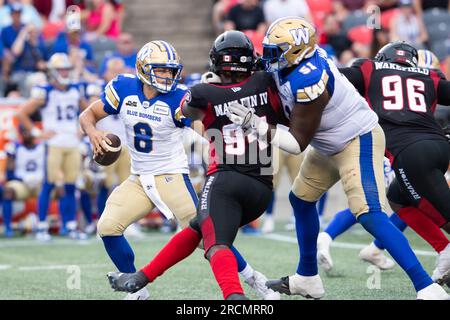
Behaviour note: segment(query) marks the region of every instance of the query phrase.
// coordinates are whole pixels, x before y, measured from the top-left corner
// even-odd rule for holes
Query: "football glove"
[[[268,124],[255,114],[255,109],[246,107],[241,104],[234,102],[229,105],[227,113],[228,118],[235,124],[241,126],[246,133],[250,129],[254,129],[259,137],[260,136],[266,134],[268,129]]]
[[[220,77],[216,74],[214,72],[208,71],[210,72],[203,73],[201,77],[201,83],[214,84],[219,84],[222,82]]]

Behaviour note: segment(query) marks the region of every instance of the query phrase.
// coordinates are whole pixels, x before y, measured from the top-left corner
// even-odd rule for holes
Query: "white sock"
[[[239,273],[242,275],[245,280],[247,280],[253,277],[254,270],[247,262],[247,266]]]

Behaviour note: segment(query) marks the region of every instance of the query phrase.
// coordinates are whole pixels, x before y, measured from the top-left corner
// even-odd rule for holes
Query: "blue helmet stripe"
[[[170,45],[166,42],[165,41],[161,41],[165,48],[167,53],[168,53],[168,59],[170,60],[174,60],[175,58],[173,52],[170,47]]]

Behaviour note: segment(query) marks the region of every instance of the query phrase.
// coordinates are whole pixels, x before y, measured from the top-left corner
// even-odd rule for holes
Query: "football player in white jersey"
[[[3,216],[5,228],[5,236],[9,237],[13,235],[12,225],[11,225],[13,209],[12,205],[14,201],[24,201],[30,198],[37,196],[41,186],[44,175],[44,170],[45,148],[44,144],[36,144],[29,131],[21,129],[22,143],[11,143],[6,146],[7,158],[7,180],[3,192]]]
[[[130,176],[130,156],[126,145],[122,145],[121,152],[119,158],[111,165],[104,167],[105,179],[97,192],[97,218],[100,218],[105,206],[108,195],[112,190],[114,186],[118,185],[125,181]],[[126,68],[124,61],[120,58],[110,58],[106,66],[106,70],[103,77],[104,81],[102,80],[87,84],[86,94],[91,104],[100,98],[106,84],[108,83],[119,75],[125,72]],[[125,127],[118,114],[114,114],[101,119],[96,125],[97,129],[106,132],[113,132],[119,137],[122,142],[126,141],[126,136]],[[95,230],[95,223],[91,223],[87,228],[88,231]],[[84,198],[81,199],[83,205]]]
[[[79,150],[79,130],[78,115],[80,111],[86,107],[82,87],[78,84],[72,82],[72,72],[73,66],[66,54],[62,53],[54,53],[47,64],[49,80],[48,85],[34,87],[31,92],[31,98],[23,104],[18,112],[18,117],[27,130],[36,138],[46,140],[46,162],[45,179],[38,200],[39,225],[36,239],[45,241],[50,240],[46,219],[51,192],[62,176],[64,187],[64,195],[60,200],[60,212],[62,216],[62,229],[67,231],[69,236],[74,238],[83,237],[77,230],[76,213],[75,183],[81,167],[81,156]],[[40,110],[42,116],[43,130],[37,129],[29,117],[36,111]]]
[[[189,91],[177,86],[182,68],[179,56],[173,46],[166,42],[157,40],[149,42],[141,48],[137,55],[136,66],[137,76],[129,74],[120,75],[108,83],[100,99],[95,102],[80,115],[80,123],[84,131],[89,137],[95,153],[103,154],[107,147],[106,133],[96,128],[97,122],[109,115],[117,114],[126,126],[126,143],[131,157],[131,175],[121,184],[113,190],[107,201],[105,209],[97,225],[98,234],[101,236],[107,252],[121,274],[137,272],[134,265],[134,253],[123,234],[127,226],[143,217],[156,206],[168,219],[175,217],[182,228],[187,227],[190,220],[196,216],[197,195],[190,181],[187,157],[183,145],[184,126],[189,125],[189,121],[175,119],[175,112],[189,97]],[[150,295],[145,287],[136,292],[127,294],[126,299],[147,299]]]
[[[385,146],[384,132],[378,124],[378,117],[347,79],[340,73],[332,60],[328,58],[326,52],[317,46],[315,28],[309,22],[297,17],[287,17],[275,21],[269,28],[263,42],[263,58],[266,62],[267,71],[272,72],[276,80],[286,115],[290,118],[290,131],[282,131],[270,126],[255,115],[253,110],[237,104],[229,108],[229,118],[246,129],[253,128],[260,136],[269,138],[273,144],[288,152],[298,154],[305,150],[308,145],[312,146],[306,154],[299,173],[293,185],[289,198],[295,214],[297,238],[301,255],[296,274],[267,282],[270,288],[286,294],[297,294],[316,299],[323,298],[325,291],[317,268],[317,239],[320,226],[315,202],[340,179],[348,199],[350,209],[364,228],[383,243],[387,250],[412,280],[418,299],[450,299],[449,295],[439,285],[435,284],[423,268],[410,247],[406,238],[390,221],[386,213],[383,162]]]

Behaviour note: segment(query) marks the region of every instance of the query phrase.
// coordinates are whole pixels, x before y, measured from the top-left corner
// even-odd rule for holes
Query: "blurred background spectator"
[[[252,30],[264,35],[267,26],[263,10],[260,5],[258,0],[242,0],[230,9],[226,18],[224,26],[224,30],[240,30],[238,31]]]
[[[133,37],[130,33],[123,33],[119,35],[116,43],[117,47],[117,50],[106,56],[103,61],[100,68],[99,73],[102,77],[107,65],[109,59],[116,57],[121,58],[125,63],[126,68],[125,69],[127,73],[134,73],[136,57],[137,53]]]
[[[400,9],[396,16],[392,19],[391,24],[391,29],[390,40],[393,41],[403,40],[418,48],[423,48],[425,44],[428,39],[428,35],[424,24],[421,16],[416,13],[413,5],[412,0],[399,0],[399,5]]]
[[[422,15],[424,11],[435,8],[446,10],[450,10],[450,1],[448,0],[414,0],[414,7],[417,14]]]
[[[217,35],[223,32],[224,30],[224,23],[230,9],[238,3],[238,0],[219,0],[213,5],[212,12],[212,22],[215,33]]]
[[[81,33],[82,33],[81,29],[74,27],[76,28],[66,28],[66,31],[60,32],[54,42],[49,55],[50,56],[54,53],[60,52],[68,54],[70,53],[71,49],[75,48],[80,50],[83,60],[86,60],[87,65],[94,67],[94,61],[93,50],[90,44],[86,41],[82,39]]]
[[[340,59],[342,53],[347,50],[351,48],[352,43],[345,32],[343,31],[337,18],[334,14],[330,14],[325,17],[323,24],[322,35],[321,40],[321,44],[325,44],[331,47],[334,50],[332,51],[327,50],[328,52]]]
[[[269,25],[276,20],[283,17],[290,16],[299,16],[304,18],[312,22],[311,14],[307,2],[304,0],[266,0],[263,5],[263,9],[266,21]]]
[[[121,32],[121,24],[123,20],[123,5],[116,1],[100,0],[91,0],[90,4],[91,6],[87,12],[86,23],[88,37],[91,41],[101,36],[106,36],[112,39],[117,39],[117,38]]]
[[[23,24],[32,24],[41,29],[43,26],[43,22],[39,14],[33,5],[31,0],[9,0],[5,2],[5,0],[0,0],[0,29],[13,23],[13,10],[17,15],[20,11],[20,19]]]

